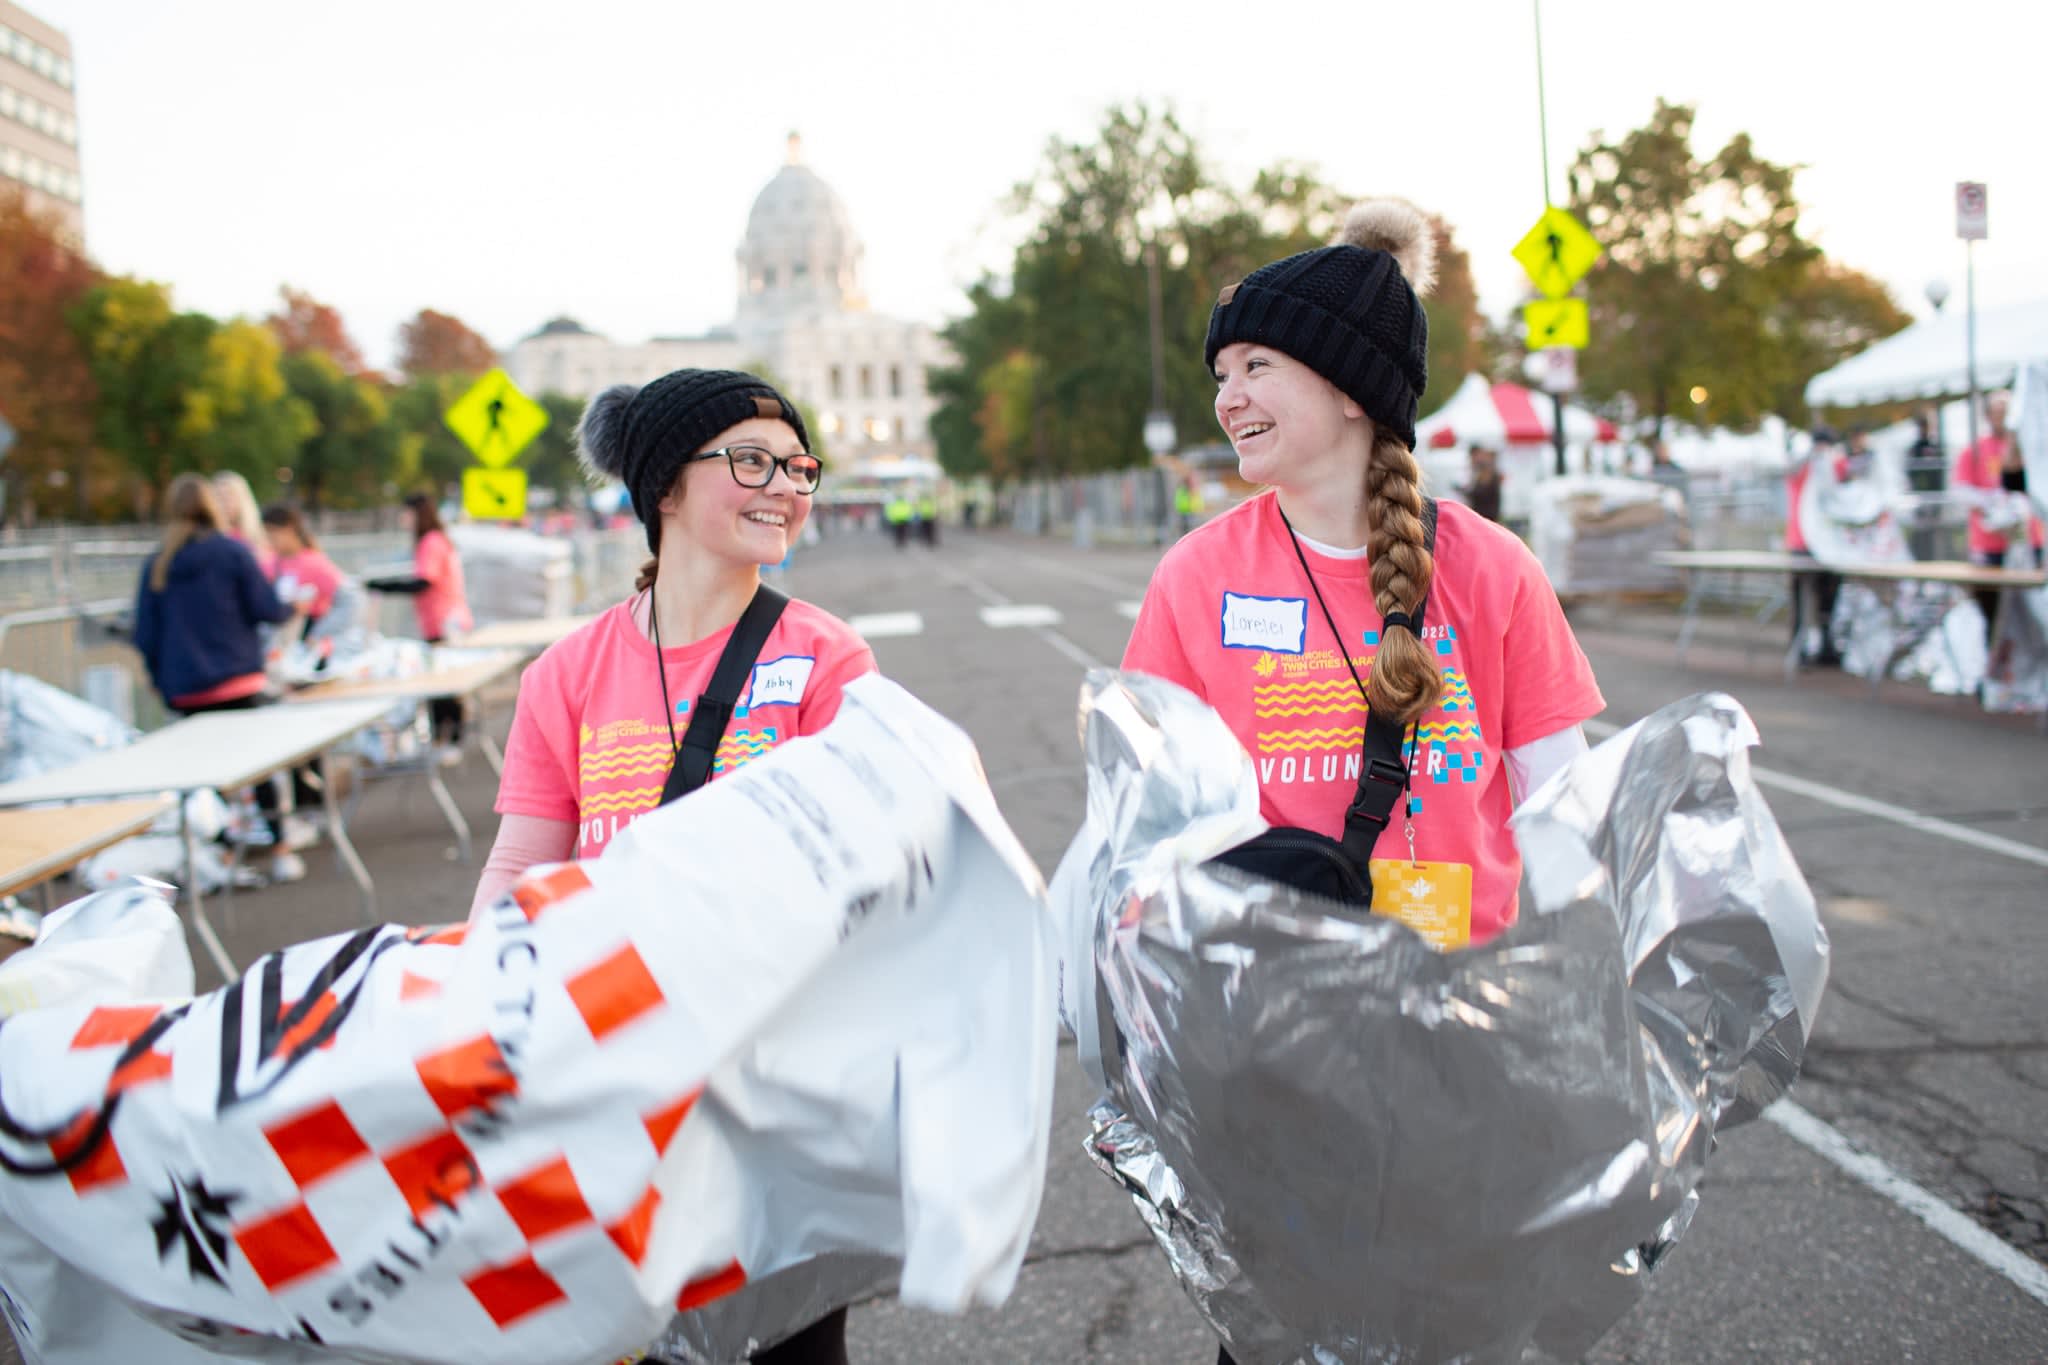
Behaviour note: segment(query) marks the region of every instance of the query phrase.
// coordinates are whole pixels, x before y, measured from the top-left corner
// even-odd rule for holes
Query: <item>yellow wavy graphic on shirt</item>
[[[1254,718],[1268,720],[1335,713],[1346,714],[1357,711],[1361,703],[1356,686],[1347,675],[1345,679],[1306,683],[1285,683],[1253,687]]]
[[[588,763],[579,766],[579,777],[585,783],[611,781],[626,777],[665,773],[672,762],[670,755],[665,751],[640,760]]]
[[[714,774],[723,773],[746,763],[775,747],[778,732],[772,728],[759,731],[739,731],[723,739],[715,752],[712,770]]]
[[[1477,719],[1468,721],[1452,720],[1426,723],[1417,727],[1416,742],[1446,742],[1461,740],[1477,743],[1483,740]]]
[[[579,771],[584,777],[647,763],[667,763],[670,752],[665,740],[638,744],[624,745],[599,751],[584,750],[579,757]]]
[[[1474,709],[1474,701],[1466,678],[1461,669],[1449,668],[1442,672],[1443,688],[1441,703],[1442,709],[1449,711]]]
[[[630,809],[639,810],[649,809],[658,803],[663,788],[655,786],[622,790],[588,798],[581,803],[580,814],[585,819],[602,814]]]
[[[1360,748],[1364,739],[1365,727],[1358,726],[1344,728],[1302,729],[1287,731],[1260,731],[1254,735],[1261,753],[1288,752],[1309,752],[1324,750]]]

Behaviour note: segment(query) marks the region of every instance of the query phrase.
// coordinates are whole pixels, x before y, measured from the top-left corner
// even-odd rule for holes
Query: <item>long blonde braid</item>
[[[1426,546],[1420,468],[1409,446],[1387,432],[1377,430],[1366,476],[1368,538],[1371,549],[1370,574],[1374,605],[1383,616],[1393,611],[1412,615],[1428,592],[1434,573],[1433,555]],[[1438,700],[1442,681],[1431,650],[1414,631],[1398,628],[1383,631],[1367,684],[1368,703],[1374,712],[1403,725],[1415,720]]]

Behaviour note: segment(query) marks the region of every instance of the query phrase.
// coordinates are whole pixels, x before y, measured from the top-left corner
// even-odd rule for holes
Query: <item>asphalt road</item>
[[[1704,1181],[1702,1209],[1683,1245],[1651,1278],[1648,1299],[1587,1357],[1595,1361],[2044,1361],[2048,1350],[2048,1006],[2048,738],[2027,721],[1985,716],[1970,703],[1823,674],[1788,682],[1777,672],[1781,625],[1754,631],[1737,618],[1705,627],[1683,670],[1672,661],[1676,619],[1668,609],[1575,604],[1572,616],[1610,704],[1601,721],[1618,726],[1688,692],[1726,690],[1747,705],[1765,737],[1757,762],[1772,806],[1820,900],[1835,950],[1828,992],[1794,1101],[1813,1124],[1759,1121],[1729,1134]],[[1048,875],[1076,826],[1083,793],[1073,706],[1083,668],[1118,659],[1156,550],[1073,546],[1006,533],[952,534],[936,549],[897,550],[866,536],[832,541],[802,552],[785,586],[845,617],[896,617],[875,649],[882,668],[974,736],[1004,813]],[[1128,1206],[1079,1152],[1089,1088],[1068,1053],[1061,1059],[1047,1195],[1018,1293],[1001,1309],[948,1320],[883,1301],[856,1307],[849,1335],[856,1362],[1204,1362],[1215,1345]],[[462,917],[475,879],[416,781],[371,786],[353,826],[391,918],[425,923]],[[313,850],[306,884],[237,897],[225,937],[239,958],[355,923],[354,892],[325,850]],[[474,758],[452,773],[451,787],[487,847],[494,782]]]

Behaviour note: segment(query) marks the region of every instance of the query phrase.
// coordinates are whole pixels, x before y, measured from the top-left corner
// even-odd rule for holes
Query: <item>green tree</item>
[[[462,469],[475,462],[471,453],[446,426],[442,415],[469,389],[473,379],[456,373],[418,377],[388,392],[388,404],[395,445],[391,477],[404,491],[432,491],[436,497],[444,496],[461,478]]]
[[[389,403],[378,385],[345,371],[338,359],[326,350],[306,348],[283,358],[282,373],[289,391],[311,417],[310,426],[296,446],[293,487],[312,511],[333,505],[363,506],[382,502],[385,484],[396,482],[397,435],[389,420]]]
[[[282,349],[275,335],[264,325],[241,319],[220,323],[208,318],[200,370],[183,391],[182,411],[175,429],[184,465],[207,472],[227,469],[243,474],[257,489],[276,481],[304,441],[318,431],[318,421],[308,405],[288,390],[281,368]]]
[[[1811,378],[1909,324],[1912,319],[1895,303],[1886,285],[1846,265],[1823,261],[1812,267],[1785,301],[1786,321],[1782,324],[1791,332],[1796,363],[1788,370],[1773,405],[1780,414],[1805,411],[1804,389]]]
[[[207,362],[206,347],[217,325],[203,314],[174,312],[167,286],[120,276],[89,289],[72,312],[72,323],[99,393],[95,425],[98,442],[122,462],[142,495],[136,500],[146,507],[177,472],[191,466],[182,429],[186,420],[186,395],[198,386]]]
[[[1156,261],[1162,314],[1161,399],[1186,448],[1214,438],[1213,382],[1200,361],[1209,315],[1219,289],[1270,260],[1331,241],[1347,199],[1298,164],[1270,167],[1241,190],[1221,182],[1176,116],[1137,105],[1109,110],[1093,142],[1052,141],[1035,176],[1015,189],[1007,207],[1030,225],[1005,282],[984,281],[969,293],[971,312],[945,331],[958,362],[932,378],[939,407],[932,424],[943,464],[954,474],[1009,476],[1113,469],[1146,461],[1141,425],[1154,400],[1147,275]],[[1466,258],[1438,223],[1443,283],[1431,304],[1433,392],[1448,391],[1479,358],[1476,299]]]
[[[574,435],[585,405],[585,400],[553,392],[544,392],[536,399],[549,413],[549,422],[523,453],[520,463],[528,472],[530,487],[553,490],[560,507],[581,509],[589,484],[577,454]]]
[[[1794,302],[1821,253],[1800,235],[1793,168],[1760,157],[1747,134],[1739,133],[1704,161],[1692,150],[1693,107],[1659,101],[1648,124],[1611,143],[1597,136],[1570,168],[1570,206],[1607,250],[1586,281],[1593,342],[1582,359],[1581,382],[1595,400],[1626,392],[1657,425],[1678,411],[1720,424],[1747,425],[1777,406],[1815,356]],[[1689,395],[1704,390],[1704,401],[1695,406]]]

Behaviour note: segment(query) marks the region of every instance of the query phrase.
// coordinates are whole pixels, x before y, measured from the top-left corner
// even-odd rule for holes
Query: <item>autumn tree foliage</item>
[[[455,317],[432,309],[423,309],[399,329],[398,369],[410,380],[449,375],[478,376],[497,365],[496,351],[489,342]]]
[[[32,211],[21,188],[0,183],[0,414],[16,432],[15,444],[0,467],[6,490],[5,515],[11,520],[31,519],[53,508],[84,513],[106,492],[104,463],[92,449],[96,387],[85,355],[68,322],[68,312],[97,279],[97,271],[66,237],[55,218]]]
[[[297,356],[311,351],[324,352],[344,375],[363,375],[368,368],[358,347],[349,334],[337,309],[288,284],[280,287],[280,308],[265,320],[287,356]]]

